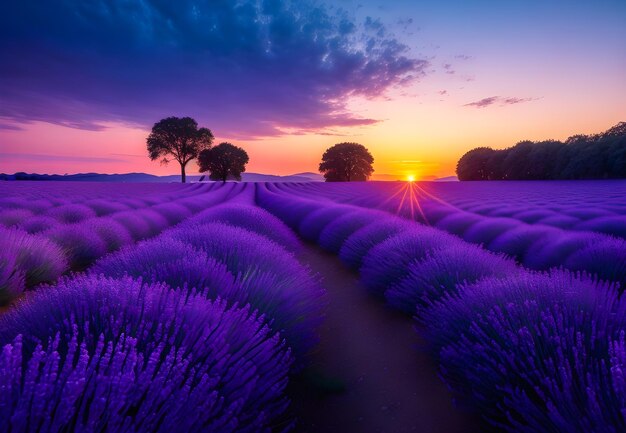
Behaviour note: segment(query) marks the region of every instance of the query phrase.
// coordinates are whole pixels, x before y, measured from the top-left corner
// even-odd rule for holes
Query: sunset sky
[[[0,172],[76,173],[80,172],[177,174],[178,165],[163,166],[148,160],[145,139],[153,123],[166,116],[190,116],[213,131],[217,142],[229,141],[245,148],[250,155],[249,172],[280,174],[316,171],[323,150],[340,141],[356,141],[368,147],[375,158],[375,174],[404,178],[410,174],[423,178],[452,175],[459,156],[474,146],[508,147],[523,139],[564,139],[573,134],[600,132],[626,119],[626,0],[605,1],[482,1],[350,0],[319,2],[272,0],[143,1],[67,0],[55,2],[35,0],[8,2],[0,18]],[[197,172],[195,163],[187,172]]]

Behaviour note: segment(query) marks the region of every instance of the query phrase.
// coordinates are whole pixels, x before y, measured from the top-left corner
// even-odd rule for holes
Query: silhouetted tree
[[[457,174],[460,180],[522,180],[626,178],[626,123],[622,122],[603,133],[592,135],[573,135],[564,142],[549,140],[539,142],[523,141],[510,148],[499,150],[481,147],[471,150],[461,157],[457,165]]]
[[[462,156],[457,165],[457,177],[461,180],[488,180],[489,178],[490,170],[488,165],[490,160],[496,153],[496,151],[488,147],[480,147],[471,150]]]
[[[150,159],[155,160],[162,157],[161,164],[168,164],[171,158],[179,162],[181,169],[181,179],[184,184],[186,181],[186,175],[185,170],[186,166],[191,160],[196,159],[201,151],[209,149],[213,142],[214,137],[211,131],[207,128],[198,128],[197,122],[193,119],[189,117],[177,118],[179,117],[168,117],[155,123],[150,134],[147,139],[147,147]]]
[[[232,179],[241,180],[241,173],[245,172],[245,166],[248,162],[249,158],[245,150],[232,144],[227,142],[223,142],[213,148],[201,151],[198,160],[200,168],[200,172],[210,171],[209,179],[214,180],[221,180],[225,183],[227,179]]]
[[[374,161],[373,157],[367,149],[362,144],[347,142],[343,142],[335,145],[325,151],[322,157],[322,161],[319,166],[319,170],[324,176],[327,182],[346,181],[364,181],[368,180],[374,170],[372,165]]]

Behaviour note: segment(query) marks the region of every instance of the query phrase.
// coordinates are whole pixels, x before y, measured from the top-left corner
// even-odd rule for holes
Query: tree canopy
[[[372,165],[374,161],[373,157],[367,149],[361,144],[349,142],[343,142],[335,145],[325,151],[322,157],[322,161],[319,166],[319,170],[324,176],[327,182],[348,181],[364,181],[368,180],[374,170]]]
[[[179,117],[168,117],[155,123],[150,134],[147,139],[147,147],[150,159],[155,160],[161,158],[161,164],[167,164],[172,159],[176,160],[181,166],[181,179],[183,183],[187,180],[185,170],[186,166],[191,160],[196,159],[201,151],[210,149],[213,142],[214,137],[211,131],[207,128],[198,128],[197,122],[193,119],[189,117],[177,118]]]
[[[576,135],[569,138],[564,142],[549,140],[537,142],[523,141],[508,149],[496,150],[486,147],[481,147],[470,150],[459,159],[457,166],[457,175],[460,180],[546,180],[626,178],[626,122],[622,122],[602,133],[593,135]]]
[[[221,180],[224,182],[229,179],[241,180],[241,173],[245,172],[245,165],[249,162],[249,157],[245,150],[232,144],[227,142],[223,142],[216,146],[206,150],[201,151],[198,158],[200,168],[200,172],[210,171],[209,179],[214,180]]]

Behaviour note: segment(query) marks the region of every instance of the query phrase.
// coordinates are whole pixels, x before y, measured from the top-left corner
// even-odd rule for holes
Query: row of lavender
[[[346,186],[324,185],[311,186],[303,185],[272,185],[275,189],[299,196],[309,197],[324,196],[331,201],[338,201],[365,207],[376,208],[405,217],[461,237],[465,241],[481,245],[491,251],[508,255],[529,269],[546,270],[556,267],[562,267],[574,271],[580,271],[595,275],[602,279],[626,284],[626,240],[599,233],[552,227],[541,224],[531,224],[511,218],[492,218],[463,211],[429,196],[423,199],[425,193],[419,185],[411,183],[398,184],[390,183],[364,183],[347,190]],[[615,226],[617,231],[626,229],[626,222]],[[389,190],[392,185],[396,190]]]
[[[235,187],[244,191],[228,203],[205,210],[154,238],[130,245],[97,261],[87,272],[62,278],[55,286],[42,286],[19,300],[0,316],[0,385],[0,416],[9,431],[54,431],[257,432],[286,431],[292,424],[285,412],[288,402],[285,391],[289,373],[300,368],[316,341],[316,328],[321,319],[323,292],[314,276],[294,256],[300,245],[294,234],[275,217],[251,205],[251,188]]]
[[[422,208],[426,219],[434,218],[433,223],[447,215],[446,207],[457,208],[475,216],[486,216],[494,218],[509,218],[531,224],[539,224],[558,228],[581,231],[592,231],[626,238],[626,182],[621,180],[605,181],[532,182],[469,182],[419,183],[369,183],[361,185],[357,190],[340,184],[328,185],[321,184],[299,185],[298,190],[306,189],[335,199],[339,198],[350,202],[356,199],[355,204],[371,205],[375,206],[381,204],[381,195],[386,200],[393,197],[386,205],[390,209],[399,210],[409,215],[412,204]],[[354,194],[368,193],[357,198]],[[415,213],[419,214],[419,209],[415,209]],[[404,197],[404,204],[399,204]]]
[[[406,221],[383,212],[328,201],[297,198],[270,185],[258,188],[257,199],[259,204],[280,218],[305,238],[338,255],[349,266],[358,271],[365,286],[393,306],[414,315],[419,324],[416,328],[429,342],[428,348],[439,364],[441,375],[462,403],[482,414],[491,424],[510,432],[617,432],[626,430],[626,382],[623,377],[626,366],[626,301],[619,299],[616,287],[610,284],[599,283],[587,277],[556,270],[546,273],[528,272],[506,257],[492,253],[436,229]]]
[[[84,199],[91,185],[75,184],[66,197],[56,198],[53,190],[47,189],[34,200],[11,196],[12,190],[6,191],[7,195],[0,204],[0,304],[8,302],[23,291],[39,284],[52,282],[67,271],[84,269],[104,254],[114,251],[139,240],[155,236],[167,227],[174,225],[207,207],[221,201],[234,192],[232,185],[222,187],[218,185],[196,185],[167,194],[142,195],[142,189],[132,188],[135,197],[119,195],[110,199]]]

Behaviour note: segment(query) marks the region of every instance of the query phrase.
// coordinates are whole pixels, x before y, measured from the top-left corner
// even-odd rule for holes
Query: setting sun
[[[416,180],[416,176],[414,175],[408,175],[407,177],[407,181],[410,182],[414,182]]]

